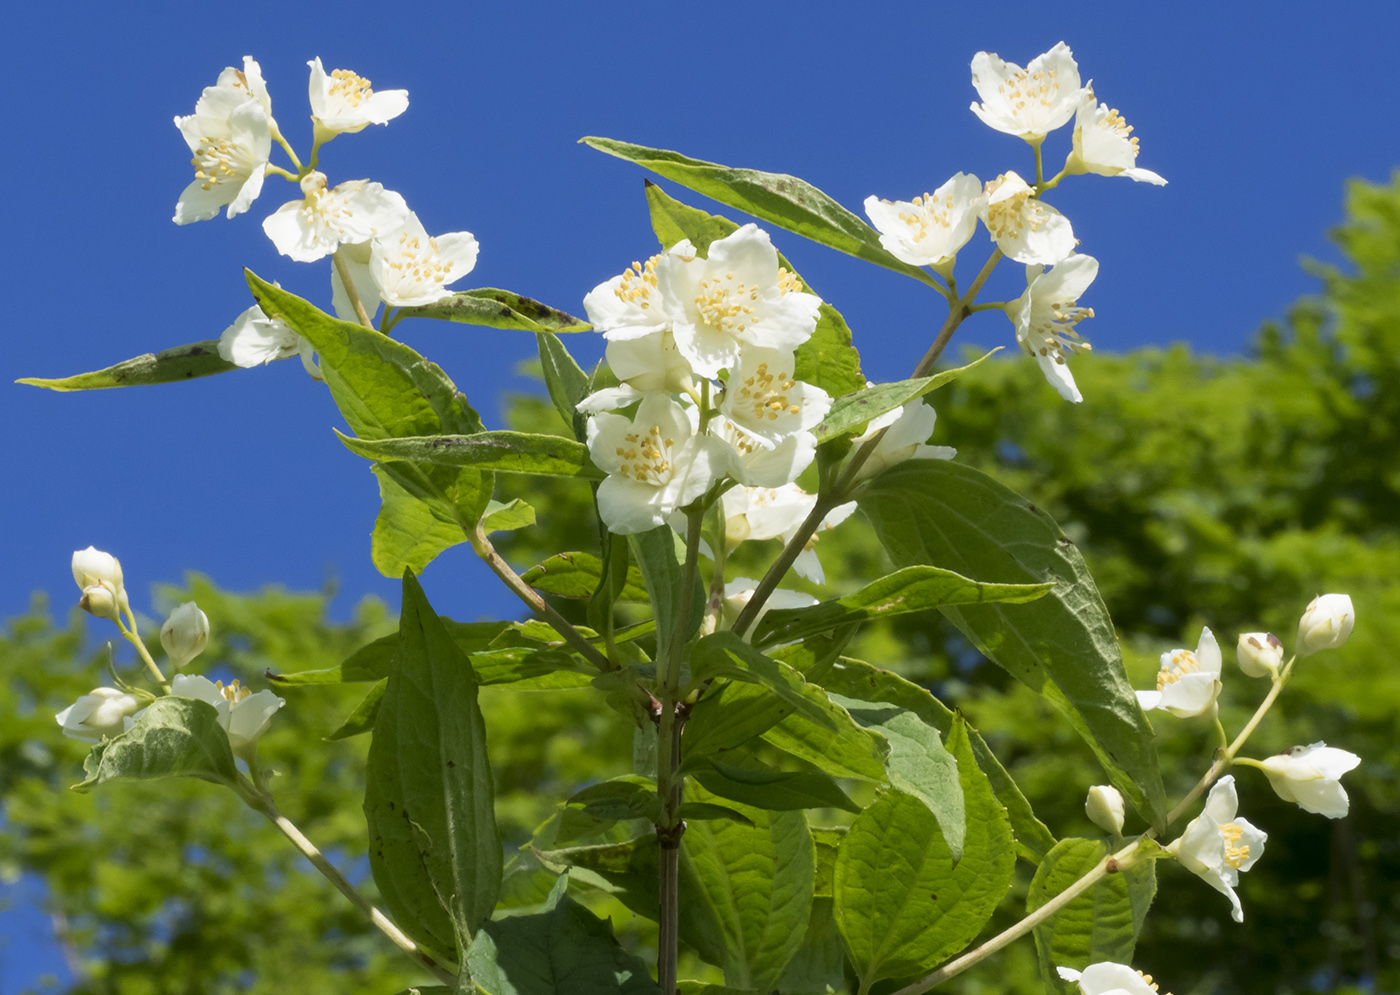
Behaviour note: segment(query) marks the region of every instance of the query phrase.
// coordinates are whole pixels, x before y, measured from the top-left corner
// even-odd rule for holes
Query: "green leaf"
[[[341,726],[326,737],[327,741],[337,741],[372,731],[388,684],[388,677],[372,685],[368,693]]]
[[[911,711],[946,737],[950,735],[956,714],[925,689],[891,672],[851,658],[842,658],[820,681],[832,692],[869,702],[887,702]],[[977,731],[964,723],[979,767],[987,775],[997,799],[1007,808],[1019,854],[1033,863],[1038,863],[1058,841],[1035,815],[1027,799]]]
[[[681,863],[687,874],[693,876],[694,887],[682,889],[682,938],[724,969],[726,985],[767,991],[773,987],[800,946],[809,921],[815,883],[815,851],[804,814],[797,812],[768,813],[758,809],[744,808],[751,825],[730,821],[691,822],[682,838]],[[707,801],[708,795],[697,791],[699,801]]]
[[[657,645],[663,652],[671,643],[683,593],[682,566],[677,554],[675,532],[668,526],[660,526],[654,529],[627,536],[632,558],[636,563],[646,586],[657,623]],[[704,594],[697,583],[694,588],[689,614],[689,623],[683,637],[687,639],[697,630],[704,612]]]
[[[607,923],[567,896],[568,877],[558,881],[540,911],[532,915],[512,916],[486,923],[466,951],[465,965],[478,991],[491,995],[659,995],[660,991],[642,961],[621,948]]]
[[[707,984],[696,981],[678,981],[677,988],[679,995],[767,995],[753,990],[743,990],[724,986]]]
[[[603,562],[593,554],[581,552],[565,552],[551,557],[522,573],[522,579],[537,590],[560,597],[576,599],[586,599],[592,597],[602,579]],[[631,566],[626,572],[625,583],[614,600],[647,603],[648,595],[640,570]]]
[[[1092,963],[1107,961],[1130,964],[1141,927],[1156,891],[1155,860],[1144,860],[1123,872],[1108,875],[1035,928],[1035,942],[1050,995],[1061,992],[1056,966],[1082,970]],[[1036,871],[1027,899],[1027,913],[1033,913],[1095,867],[1110,852],[1102,839],[1063,839],[1049,852]]]
[[[535,509],[523,500],[518,498],[506,503],[490,500],[485,509],[482,524],[484,529],[488,534],[497,531],[512,531],[535,524],[536,520]]]
[[[389,909],[404,930],[442,951],[466,946],[475,930],[493,913],[502,875],[503,855],[494,812],[494,789],[474,671],[428,603],[414,576],[404,575],[399,647],[376,722],[368,759],[365,811],[369,829],[371,871]]]
[[[945,606],[941,609],[982,653],[1058,707],[1098,756],[1113,783],[1156,828],[1164,824],[1166,803],[1151,729],[1128,682],[1111,619],[1077,548],[1048,516],[1025,499],[977,470],[947,460],[916,460],[875,476],[858,500],[896,565],[933,564],[971,573],[989,581],[1011,583],[1056,582],[1053,593],[1028,604]]]
[[[768,768],[755,758],[746,758],[742,766],[701,756],[693,763],[687,762],[683,769],[715,796],[734,800],[758,808],[775,811],[798,810],[810,808],[834,808],[856,813],[861,810],[831,777],[823,773],[780,771]]]
[[[902,406],[939,388],[979,365],[1000,350],[999,345],[973,362],[962,367],[943,371],[929,377],[876,385],[841,396],[833,395],[835,399],[825,418],[813,430],[819,444],[847,434],[858,434],[870,420]]]
[[[638,164],[720,202],[739,209],[815,241],[936,286],[934,279],[925,271],[897,259],[881,246],[878,232],[820,190],[793,176],[744,169],[735,169],[687,157],[671,151],[660,150],[599,137],[587,137],[580,140],[598,150]]]
[[[217,710],[206,702],[176,697],[164,697],[156,700],[143,712],[130,730],[93,748],[84,764],[87,778],[73,789],[85,792],[107,781],[127,779],[148,780],[179,776],[187,776],[231,786],[237,783],[238,775],[227,734],[219,722]]]
[[[552,402],[565,423],[571,427],[576,439],[581,442],[586,441],[586,420],[577,409],[577,405],[590,393],[590,378],[577,363],[556,335],[547,332],[537,334],[537,341],[546,387]]]
[[[480,288],[456,293],[433,304],[405,307],[395,314],[394,323],[405,318],[426,318],[472,324],[501,329],[540,333],[589,331],[593,326],[569,314],[513,292],[492,288]]]
[[[371,329],[333,318],[307,302],[245,271],[251,290],[266,314],[278,316],[316,348],[325,382],[351,430],[361,440],[481,433],[480,418],[444,372],[402,343]],[[375,466],[381,493],[381,508],[371,540],[371,556],[378,570],[389,576],[399,576],[406,568],[418,572],[443,550],[465,540],[485,510],[491,494],[494,478],[478,469],[399,462]]]
[[[452,467],[464,467],[524,474],[602,479],[605,474],[593,466],[586,445],[559,436],[508,431],[492,431],[465,435],[438,435],[370,440],[360,439],[337,433],[344,445],[358,455],[379,463],[405,461]]]
[[[265,673],[269,681],[286,686],[290,686],[350,682],[372,682],[384,679],[389,674],[400,637],[395,633],[369,642],[354,652],[337,667],[287,674]],[[462,623],[440,616],[441,621],[459,648],[466,654],[483,651],[511,627],[506,621],[483,623]],[[491,683],[482,679],[478,672],[478,683]]]
[[[693,684],[721,677],[763,685],[793,706],[797,713],[816,723],[834,729],[836,725],[825,707],[804,691],[805,682],[797,671],[758,652],[732,632],[721,631],[702,638],[691,651],[690,658]]]
[[[777,985],[779,992],[798,993],[847,992],[845,977],[845,947],[834,919],[834,901],[830,898],[829,869],[827,895],[815,897],[806,935]]]
[[[681,819],[688,822],[710,820],[727,820],[737,822],[747,826],[754,826],[753,821],[742,813],[729,807],[707,802],[684,802],[678,810],[678,814]]]
[[[221,358],[217,349],[219,339],[197,342],[135,357],[104,369],[56,379],[22,378],[14,382],[62,392],[160,384],[179,382],[236,370],[238,366]]]
[[[838,850],[834,871],[835,917],[864,990],[881,978],[920,976],[962,949],[979,933],[1005,895],[1011,879],[1014,857],[1009,820],[975,761],[961,718],[955,720],[948,747],[956,758],[966,806],[967,836],[962,858],[956,864],[931,812],[920,800],[894,789],[881,794],[854,822]]]
[[[775,609],[765,613],[754,634],[754,643],[759,646],[792,642],[846,625],[949,605],[993,603],[1025,603],[1042,597],[1054,587],[1054,583],[1032,584],[990,584],[972,580],[953,571],[925,565],[915,565],[898,570],[845,597],[813,606],[790,609]]]
[[[565,805],[579,807],[584,814],[596,820],[617,821],[631,819],[644,819],[655,821],[660,815],[661,803],[656,791],[656,784],[652,779],[634,775],[625,775],[586,787],[573,795]]]

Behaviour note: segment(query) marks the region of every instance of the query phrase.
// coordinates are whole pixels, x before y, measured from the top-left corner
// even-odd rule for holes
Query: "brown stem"
[[[333,264],[337,274],[361,324],[368,328],[373,329],[373,324],[367,312],[349,275],[348,268],[338,248],[332,255]]]
[[[829,499],[818,494],[816,502],[791,539],[765,574],[732,626],[732,631],[742,638],[754,623],[767,600],[800,554],[833,506]]]

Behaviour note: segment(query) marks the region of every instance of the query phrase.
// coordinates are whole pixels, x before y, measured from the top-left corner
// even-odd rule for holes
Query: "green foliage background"
[[[1229,646],[1241,630],[1272,629],[1287,641],[1308,598],[1325,590],[1351,593],[1359,623],[1347,647],[1306,661],[1247,752],[1256,756],[1320,739],[1362,755],[1363,766],[1346,777],[1352,815],[1334,823],[1279,801],[1256,771],[1238,769],[1243,813],[1270,834],[1266,856],[1241,883],[1247,922],[1232,924],[1224,898],[1169,862],[1159,868],[1159,894],[1134,960],[1172,991],[1299,992],[1400,985],[1400,677],[1393,649],[1400,641],[1400,173],[1387,185],[1352,184],[1345,223],[1333,234],[1350,263],[1317,270],[1324,290],[1258,333],[1250,358],[1204,358],[1181,346],[1080,359],[1074,369],[1087,401],[1062,404],[1023,357],[991,361],[938,394],[939,441],[957,444],[960,460],[991,473],[1046,508],[1082,548],[1120,631],[1133,683],[1149,687],[1161,650],[1193,644],[1205,623]],[[70,991],[83,993],[394,992],[423,979],[265,824],[230,793],[199,782],[129,783],[81,796],[65,788],[80,779],[84,745],[60,737],[52,714],[104,679],[105,634],[72,612],[59,624],[40,601],[0,637],[0,873],[43,875],[60,937],[78,972]],[[967,712],[1056,835],[1094,834],[1081,809],[1086,789],[1104,778],[1084,744],[1040,699],[969,649],[935,612],[868,627],[850,653],[923,683]],[[632,732],[589,691],[517,692],[482,690],[508,858],[567,796],[591,780],[628,772]],[[282,808],[354,879],[370,890],[361,807],[367,736],[326,743],[366,689],[339,685],[279,690],[289,700],[260,745]],[[196,599],[212,620],[215,640],[194,669],[264,686],[263,672],[328,667],[395,627],[383,604],[363,602],[350,623],[327,622],[324,596],[274,591],[234,596],[195,576],[180,590],[161,590],[163,602]],[[507,551],[521,567],[571,545],[570,530],[589,513],[586,483],[530,482],[531,501],[551,514],[511,538]],[[1179,797],[1206,767],[1213,742],[1208,723],[1153,713],[1170,793]],[[947,986],[949,991],[1039,992],[1033,944],[1026,940]],[[820,540],[827,576],[851,581],[887,568],[868,529],[856,518]],[[601,893],[581,897],[613,921],[624,944],[649,959],[655,928]],[[1237,730],[1267,689],[1227,664],[1221,717]],[[547,400],[513,398],[514,428],[564,432]],[[502,905],[518,908],[544,900],[540,874],[509,875]],[[1025,905],[1010,899],[988,930],[1008,925]],[[1030,876],[1022,864],[1015,892],[1023,900]]]

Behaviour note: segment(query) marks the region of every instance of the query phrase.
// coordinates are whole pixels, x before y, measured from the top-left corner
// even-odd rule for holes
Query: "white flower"
[[[698,374],[709,377],[737,363],[741,344],[791,351],[807,340],[815,329],[821,300],[803,289],[795,274],[779,266],[777,254],[766,232],[750,224],[711,244],[706,259],[667,253],[656,264],[657,288],[670,319],[677,347]]]
[[[983,103],[972,103],[970,108],[984,123],[998,131],[1021,137],[1030,143],[1039,143],[1049,132],[1065,125],[1074,114],[1081,95],[1080,73],[1069,48],[1061,41],[1048,52],[1034,58],[1026,68],[1004,61],[994,53],[978,52],[971,62],[972,81]]]
[[[232,324],[221,333],[218,348],[221,358],[244,369],[299,355],[307,372],[318,381],[321,377],[315,359],[315,352],[309,343],[278,318],[268,318],[259,305],[254,305],[239,315]]]
[[[721,415],[712,420],[708,428],[708,432],[732,448],[737,457],[737,465],[731,468],[732,475],[741,483],[750,487],[775,488],[791,483],[809,466],[815,457],[816,439],[811,432],[798,432],[783,439],[775,445],[762,442]]]
[[[181,194],[173,220],[180,225],[212,218],[226,205],[229,219],[245,211],[261,191],[270,155],[272,137],[271,122],[262,102],[238,76],[238,71],[231,68],[224,71],[217,85],[205,88],[192,115],[173,118],[193,155],[194,179]]]
[[[1112,962],[1100,962],[1089,965],[1083,972],[1063,967],[1057,967],[1058,976],[1065,981],[1077,984],[1082,995],[1158,995],[1158,987],[1153,982],[1152,977],[1123,964]]]
[[[691,413],[665,395],[651,394],[642,399],[634,417],[605,413],[590,418],[586,433],[593,462],[609,474],[597,491],[599,513],[607,527],[616,534],[639,533],[665,523],[672,513],[700,497],[716,481],[727,473],[734,458],[731,450],[715,437],[696,435]]]
[[[1256,677],[1270,676],[1277,673],[1283,657],[1283,649],[1281,641],[1271,633],[1258,632],[1240,634],[1237,645],[1237,660],[1240,668],[1247,676]]]
[[[832,403],[829,395],[819,387],[794,379],[795,356],[792,351],[747,346],[740,352],[737,367],[732,370],[719,408],[732,423],[764,445],[771,447],[787,437],[813,428],[825,417]]]
[[[209,621],[194,601],[182,604],[172,611],[160,630],[160,640],[172,666],[177,669],[185,667],[206,649],[210,634]]]
[[[808,493],[792,482],[775,487],[735,487],[724,493],[722,500],[726,523],[726,539],[731,547],[746,539],[761,540],[777,538],[786,543],[796,537],[802,523],[815,507],[816,496]],[[816,554],[815,547],[821,533],[837,526],[854,512],[857,503],[849,502],[835,508],[822,520],[794,562],[793,569],[798,575],[815,583],[825,583],[824,571]]]
[[[1075,329],[1078,322],[1093,315],[1092,309],[1077,307],[1077,301],[1097,275],[1098,263],[1092,256],[1073,254],[1048,271],[1040,266],[1027,266],[1027,289],[1015,303],[1007,307],[1006,312],[1015,327],[1017,340],[1024,350],[1036,360],[1047,380],[1067,401],[1080,402],[1082,398],[1068,365],[1067,356],[1090,350],[1090,344],[1082,340]]]
[[[77,699],[75,703],[57,714],[56,719],[65,736],[94,744],[121,734],[132,727],[132,717],[141,706],[141,702],[134,696],[113,688],[99,687]]]
[[[691,367],[677,347],[672,332],[660,331],[633,338],[610,340],[605,351],[608,366],[620,381],[644,393],[656,392],[681,393],[692,388]]]
[[[980,206],[981,218],[993,240],[1008,258],[1024,264],[1052,265],[1065,259],[1073,253],[1077,243],[1069,220],[1052,206],[1033,196],[1034,190],[1014,170],[986,183],[985,197]]]
[[[884,433],[859,472],[858,479],[866,479],[889,467],[911,459],[937,459],[950,460],[956,456],[956,449],[944,446],[932,446],[925,444],[934,431],[937,416],[934,408],[920,400],[916,400],[871,419],[864,433],[853,440],[853,445],[857,450],[883,429]]]
[[[445,286],[467,275],[474,267],[478,253],[478,243],[470,232],[458,232],[430,237],[414,212],[409,211],[399,226],[374,238],[371,243],[370,272],[384,302],[394,306],[413,306],[430,304],[453,294]]]
[[[695,257],[695,250],[689,240],[681,240],[664,253],[650,257],[645,263],[635,262],[620,275],[600,284],[586,295],[583,302],[591,324],[611,342],[634,339],[671,329],[671,322],[658,288],[657,262],[667,255],[688,259]]]
[[[1065,167],[1071,174],[1087,172],[1107,176],[1121,175],[1140,182],[1165,185],[1167,181],[1154,172],[1136,167],[1139,139],[1130,136],[1133,129],[1116,110],[1097,102],[1091,84],[1085,87],[1076,115],[1073,137],[1073,150]]]
[[[315,170],[300,181],[304,199],[286,203],[263,221],[263,228],[280,253],[300,262],[314,262],[333,252],[343,243],[365,242],[381,234],[397,229],[409,212],[403,197],[374,181],[349,181],[327,190],[325,175]]]
[[[238,754],[251,746],[267,727],[273,715],[286,703],[267,689],[254,693],[235,679],[226,686],[221,682],[213,682],[204,677],[181,674],[174,677],[171,683],[171,696],[203,701],[213,706],[218,713],[219,723],[228,733],[231,748]]]
[[[373,91],[369,80],[347,70],[337,69],[327,76],[319,56],[307,63],[310,68],[309,97],[318,140],[325,141],[337,134],[358,132],[370,124],[384,124],[406,111],[408,104],[407,90]]]
[[[730,629],[757,589],[758,582],[750,578],[738,577],[724,585],[724,601],[721,605],[720,620],[723,628]],[[745,636],[746,642],[765,615],[771,610],[807,607],[818,604],[817,599],[805,593],[776,588],[769,596]]]
[[[882,246],[897,258],[912,265],[951,268],[957,253],[972,236],[980,212],[983,193],[981,182],[976,176],[959,172],[930,195],[917,196],[910,202],[881,200],[871,195],[864,203],[865,211],[879,232]]]
[[[1249,870],[1262,854],[1267,835],[1242,818],[1236,818],[1238,802],[1233,776],[1227,775],[1219,780],[1210,792],[1202,814],[1189,823],[1181,838],[1165,847],[1180,863],[1230,899],[1235,922],[1243,922],[1242,907],[1234,889],[1238,884],[1240,872]]]
[[[1117,836],[1122,834],[1125,816],[1125,804],[1120,792],[1114,787],[1107,785],[1096,785],[1090,787],[1085,804],[1085,812],[1089,819],[1105,831]]]
[[[1339,782],[1340,776],[1360,765],[1360,758],[1355,754],[1317,742],[1306,747],[1298,746],[1263,761],[1262,767],[1276,793],[1284,800],[1298,804],[1303,810],[1335,819],[1345,818],[1349,809],[1349,798]]]
[[[1217,642],[1209,628],[1203,628],[1196,651],[1177,649],[1161,654],[1156,690],[1135,692],[1143,710],[1161,709],[1179,717],[1189,717],[1203,714],[1213,708],[1222,686],[1221,679],[1222,656]]]
[[[243,60],[244,69],[240,70],[234,67],[226,67],[217,79],[216,86],[229,89],[241,95],[241,99],[253,99],[257,101],[267,116],[270,129],[274,137],[280,132],[272,114],[270,96],[258,62],[250,56],[245,56]]]
[[[113,556],[91,547],[72,553],[71,568],[75,581],[82,592],[80,607],[98,617],[118,620],[118,610],[129,610],[129,599],[124,587],[122,571],[119,561]]]
[[[1320,650],[1336,648],[1344,644],[1350,636],[1355,621],[1355,613],[1350,596],[1343,594],[1325,594],[1315,598],[1308,606],[1299,622],[1296,644],[1296,650],[1299,657],[1305,657]]]

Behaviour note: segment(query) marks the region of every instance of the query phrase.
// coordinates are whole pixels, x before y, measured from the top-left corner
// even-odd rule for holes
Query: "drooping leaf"
[[[474,672],[430,606],[415,578],[405,573],[399,647],[375,725],[368,758],[365,809],[369,830],[370,867],[386,905],[406,932],[443,951],[468,945],[473,932],[493,913],[502,875],[503,856],[494,811],[494,787]]]
[[[532,915],[512,916],[485,924],[467,950],[464,963],[477,989],[487,995],[661,995],[642,960],[626,952],[618,943],[608,922],[600,919],[565,894],[570,879],[561,876],[540,911]]]
[[[596,555],[582,552],[568,552],[555,555],[524,572],[522,576],[526,583],[540,591],[564,598],[583,599],[592,597],[602,578],[603,563]],[[648,596],[640,570],[632,566],[626,572],[624,585],[614,600],[646,603]]]
[[[602,479],[605,475],[592,464],[587,447],[576,441],[559,436],[508,431],[493,431],[464,435],[437,435],[366,440],[338,434],[343,444],[355,454],[380,463],[403,461],[449,467],[473,467],[477,469],[525,474]]]
[[[337,741],[372,731],[388,684],[388,677],[371,686],[370,691],[340,726],[325,738],[329,741]]]
[[[943,371],[928,377],[875,385],[836,398],[826,416],[813,430],[820,444],[850,433],[857,434],[871,420],[921,397],[961,376],[979,365],[1002,348],[997,346],[973,362],[962,367]]]
[[[737,810],[730,807],[708,802],[684,802],[677,811],[680,818],[688,823],[695,821],[716,820],[724,820],[733,821],[748,826],[754,826],[753,821]]]
[[[163,697],[152,703],[128,731],[93,748],[83,765],[87,778],[73,789],[84,792],[109,781],[124,779],[148,780],[169,777],[186,776],[231,786],[237,782],[238,776],[227,733],[220,724],[216,710],[206,702],[176,697]]]
[[[577,363],[559,338],[554,334],[545,332],[537,334],[537,341],[546,387],[552,402],[565,423],[572,428],[575,438],[580,442],[586,441],[586,421],[576,407],[589,393],[589,377]]]
[[[1043,596],[1054,587],[1053,583],[1031,584],[993,584],[972,580],[953,571],[926,565],[915,565],[898,570],[845,597],[808,607],[769,610],[755,628],[754,643],[759,646],[792,642],[846,625],[949,605],[1028,602]]]
[[[1010,822],[976,763],[963,723],[956,718],[949,739],[949,750],[956,758],[966,806],[967,833],[962,858],[955,864],[934,816],[920,800],[897,790],[885,791],[855,820],[839,847],[834,870],[835,918],[864,991],[877,979],[921,975],[962,949],[980,932],[1009,887],[1014,861]]]
[[[1163,825],[1166,805],[1152,731],[1127,680],[1111,619],[1078,550],[1049,517],[1022,497],[977,470],[944,460],[915,460],[877,475],[858,500],[896,565],[930,564],[971,573],[997,583],[1056,583],[1048,596],[1025,604],[945,606],[940,609],[984,654],[1056,705],[1096,753],[1113,783],[1155,827]]]
[[[1056,966],[1082,970],[1090,964],[1104,961],[1131,964],[1136,941],[1156,890],[1155,860],[1144,860],[1122,872],[1108,875],[1035,928],[1034,936],[1049,995],[1060,995],[1065,990],[1056,973]],[[1027,914],[1034,912],[1094,868],[1110,852],[1102,839],[1062,839],[1046,856],[1035,873],[1027,899]]]
[[[22,378],[15,382],[62,392],[173,383],[204,377],[239,369],[236,365],[220,357],[216,339],[197,342],[135,357],[104,369],[60,378]]]
[[[735,169],[687,157],[675,152],[655,149],[599,137],[586,137],[580,141],[601,151],[635,163],[719,201],[818,242],[936,286],[932,276],[920,269],[897,259],[881,246],[878,232],[820,190],[793,176],[746,169]]]
[[[433,304],[402,308],[395,316],[395,321],[415,317],[458,322],[500,329],[543,333],[588,331],[593,327],[581,319],[532,299],[512,292],[493,288],[480,288],[458,292]]]
[[[712,794],[766,810],[780,811],[830,807],[856,813],[861,810],[828,774],[773,770],[752,757],[744,757],[742,765],[701,756],[692,763],[686,763],[683,770],[692,776]]]

